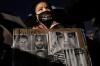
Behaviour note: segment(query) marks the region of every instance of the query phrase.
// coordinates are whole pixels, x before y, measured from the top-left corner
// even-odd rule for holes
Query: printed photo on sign
[[[64,44],[65,49],[74,48],[78,48],[78,43],[77,39],[76,32],[64,32],[65,39]]]
[[[31,37],[28,35],[15,35],[15,40],[14,38],[13,45],[14,43],[13,47],[17,48],[23,51],[31,51],[31,39],[30,41]]]
[[[32,37],[33,43],[32,41],[33,45],[32,43],[32,49],[34,52],[34,54],[37,54],[38,56],[44,55],[42,56],[47,55],[48,51],[47,53],[48,50],[48,47],[47,36],[45,35],[33,35]],[[39,54],[40,54],[41,55],[39,55]]]

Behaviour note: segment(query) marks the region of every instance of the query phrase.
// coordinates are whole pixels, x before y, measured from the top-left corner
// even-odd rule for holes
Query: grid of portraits
[[[13,47],[16,48],[17,48],[23,51],[27,51],[28,52],[44,58],[47,58],[52,62],[62,63],[66,65],[67,66],[91,66],[90,62],[89,64],[88,62],[89,58],[89,54],[87,52],[86,45],[84,39],[84,38],[80,29],[79,29],[73,28],[75,29],[58,29],[48,30],[45,32],[44,30],[38,31],[40,30],[35,30],[35,32],[32,28],[32,31],[27,32],[26,30],[23,34],[22,31],[24,31],[24,29],[21,31],[19,31],[20,29],[18,31],[20,32],[15,32],[17,31],[16,29],[13,35]]]
[[[48,53],[48,36],[45,32],[45,31],[42,32],[41,30],[37,30],[27,29],[20,29],[16,28],[18,29],[14,29],[13,34],[13,43],[12,47],[15,48],[22,50],[20,51],[25,51],[29,53],[37,55],[41,57],[46,57]]]

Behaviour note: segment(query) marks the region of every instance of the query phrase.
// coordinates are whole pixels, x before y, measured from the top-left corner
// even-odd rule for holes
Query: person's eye
[[[49,9],[49,7],[44,7],[47,9]]]
[[[43,10],[41,9],[37,10],[39,11]]]

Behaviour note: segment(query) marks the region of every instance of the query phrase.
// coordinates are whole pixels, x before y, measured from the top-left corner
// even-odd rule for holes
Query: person
[[[35,25],[33,25],[33,29],[39,29],[37,28],[42,29],[46,29],[57,28],[61,28],[61,27],[60,23],[59,23],[55,21],[54,20],[52,10],[50,6],[48,5],[49,4],[43,1],[41,2],[39,2],[35,7],[35,13],[37,24]]]
[[[36,20],[37,23],[34,25],[33,25],[32,29],[50,29],[48,30],[52,29],[56,29],[63,28],[63,26],[59,23],[55,21],[54,16],[52,9],[48,3],[43,1],[39,2],[35,7],[35,11],[34,9],[35,12]],[[54,63],[58,63],[58,62],[52,60],[55,60],[53,59],[55,58],[51,58],[50,59],[51,55],[45,56],[48,57],[46,58],[50,60],[51,63],[53,61]],[[40,55],[40,56],[44,54],[39,53]],[[59,62],[60,64],[64,64],[61,62]],[[61,56],[61,55],[60,54],[60,56]]]
[[[54,20],[54,17],[52,12],[52,10],[49,5],[46,2],[40,2],[36,5],[36,7],[35,7],[35,16],[36,16],[36,21],[37,21],[37,24],[33,25],[32,29],[53,29],[54,28],[55,29],[55,28],[63,28],[63,26],[61,26],[62,25]],[[72,41],[74,45],[74,43],[72,38],[70,38],[70,41]],[[76,25],[75,26],[72,26],[72,29],[73,27],[77,27]],[[60,56],[59,54],[58,56]],[[69,37],[71,37],[69,36]],[[79,26],[80,27],[80,26]],[[72,34],[71,34],[72,35]],[[74,37],[74,36],[73,36]]]

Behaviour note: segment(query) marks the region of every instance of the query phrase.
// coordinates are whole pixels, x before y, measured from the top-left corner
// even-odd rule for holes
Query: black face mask
[[[45,23],[43,22],[51,21],[52,20],[52,16],[51,12],[47,11],[46,11],[44,12],[43,12],[38,15],[39,21]]]

